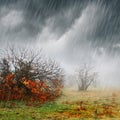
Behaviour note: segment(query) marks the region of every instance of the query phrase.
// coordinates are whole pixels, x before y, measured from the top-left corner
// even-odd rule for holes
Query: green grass
[[[46,103],[42,105],[33,107],[32,106],[28,107],[30,106],[25,106],[23,103],[19,102],[17,103],[16,101],[16,106],[14,107],[11,106],[10,108],[10,102],[6,103],[5,109],[3,106],[4,103],[2,101],[0,105],[3,107],[1,108],[0,109],[0,120],[41,120],[46,119],[44,120],[48,119],[46,120],[52,119],[53,115],[55,118],[55,114],[61,112],[65,111],[66,110],[70,109],[69,106],[69,105],[58,104],[54,102],[52,102]],[[51,115],[52,113],[52,117]]]
[[[117,93],[115,97],[107,93],[107,96],[97,96],[98,93],[92,92],[74,92],[71,91],[67,92],[65,91],[63,96],[55,101],[53,102],[49,102],[35,106],[27,106],[21,101],[14,101],[4,102],[0,102],[0,120],[95,120],[95,115],[94,116],[95,110],[97,110],[98,118],[97,120],[120,120],[120,97]],[[105,106],[109,106],[110,107],[106,109],[111,109],[108,111],[106,110],[104,113],[104,108]],[[82,104],[81,106],[81,102],[82,100]],[[110,114],[106,113],[109,112]],[[92,98],[93,95],[93,100]],[[112,113],[111,111],[112,109]]]

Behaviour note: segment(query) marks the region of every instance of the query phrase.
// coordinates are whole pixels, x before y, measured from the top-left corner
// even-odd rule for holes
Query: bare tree
[[[90,86],[92,84],[96,82],[97,74],[97,73],[93,71],[93,68],[88,66],[89,65],[84,64],[86,65],[83,65],[83,67],[78,69],[77,72],[77,78],[76,82],[77,80],[78,89],[79,91],[83,91],[87,90]]]

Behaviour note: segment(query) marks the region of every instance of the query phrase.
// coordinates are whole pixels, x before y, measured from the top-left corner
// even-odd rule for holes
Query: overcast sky
[[[113,80],[115,85],[120,85],[120,71],[118,66],[120,66],[120,59],[119,61],[120,53],[120,0],[0,0],[0,43],[1,49],[5,45],[9,43],[13,43],[17,45],[21,45],[25,46],[26,45],[31,46],[35,48],[42,48],[43,52],[48,56],[53,58],[57,61],[60,62],[67,72],[73,72],[74,68],[79,65],[84,64],[82,63],[92,64],[98,72],[100,76],[101,81],[109,81],[109,84],[113,84]]]

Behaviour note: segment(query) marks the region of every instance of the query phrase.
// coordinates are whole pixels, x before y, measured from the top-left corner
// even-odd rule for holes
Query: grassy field
[[[120,91],[118,90],[112,90],[96,91],[92,91],[80,92],[74,91],[70,89],[64,89],[63,91],[63,95],[55,101],[53,102],[46,103],[41,105],[31,106],[30,105],[26,106],[23,102],[18,102],[13,101],[4,103],[5,102],[1,102],[0,105],[0,120],[120,120]]]

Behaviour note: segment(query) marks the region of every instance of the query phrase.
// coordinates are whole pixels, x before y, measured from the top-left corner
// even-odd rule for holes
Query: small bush
[[[56,63],[51,60],[43,60],[38,54],[34,54],[32,53],[32,56],[30,56],[31,54],[24,55],[26,54],[22,52],[19,53],[22,53],[17,56],[14,50],[12,49],[10,49],[9,54],[7,53],[4,57],[0,59],[0,100],[5,101],[15,100],[32,101],[36,101],[43,102],[52,100],[61,95],[61,89],[63,86],[63,79],[62,70]],[[30,57],[29,58],[28,60],[28,56]],[[11,54],[10,52],[11,50]]]

